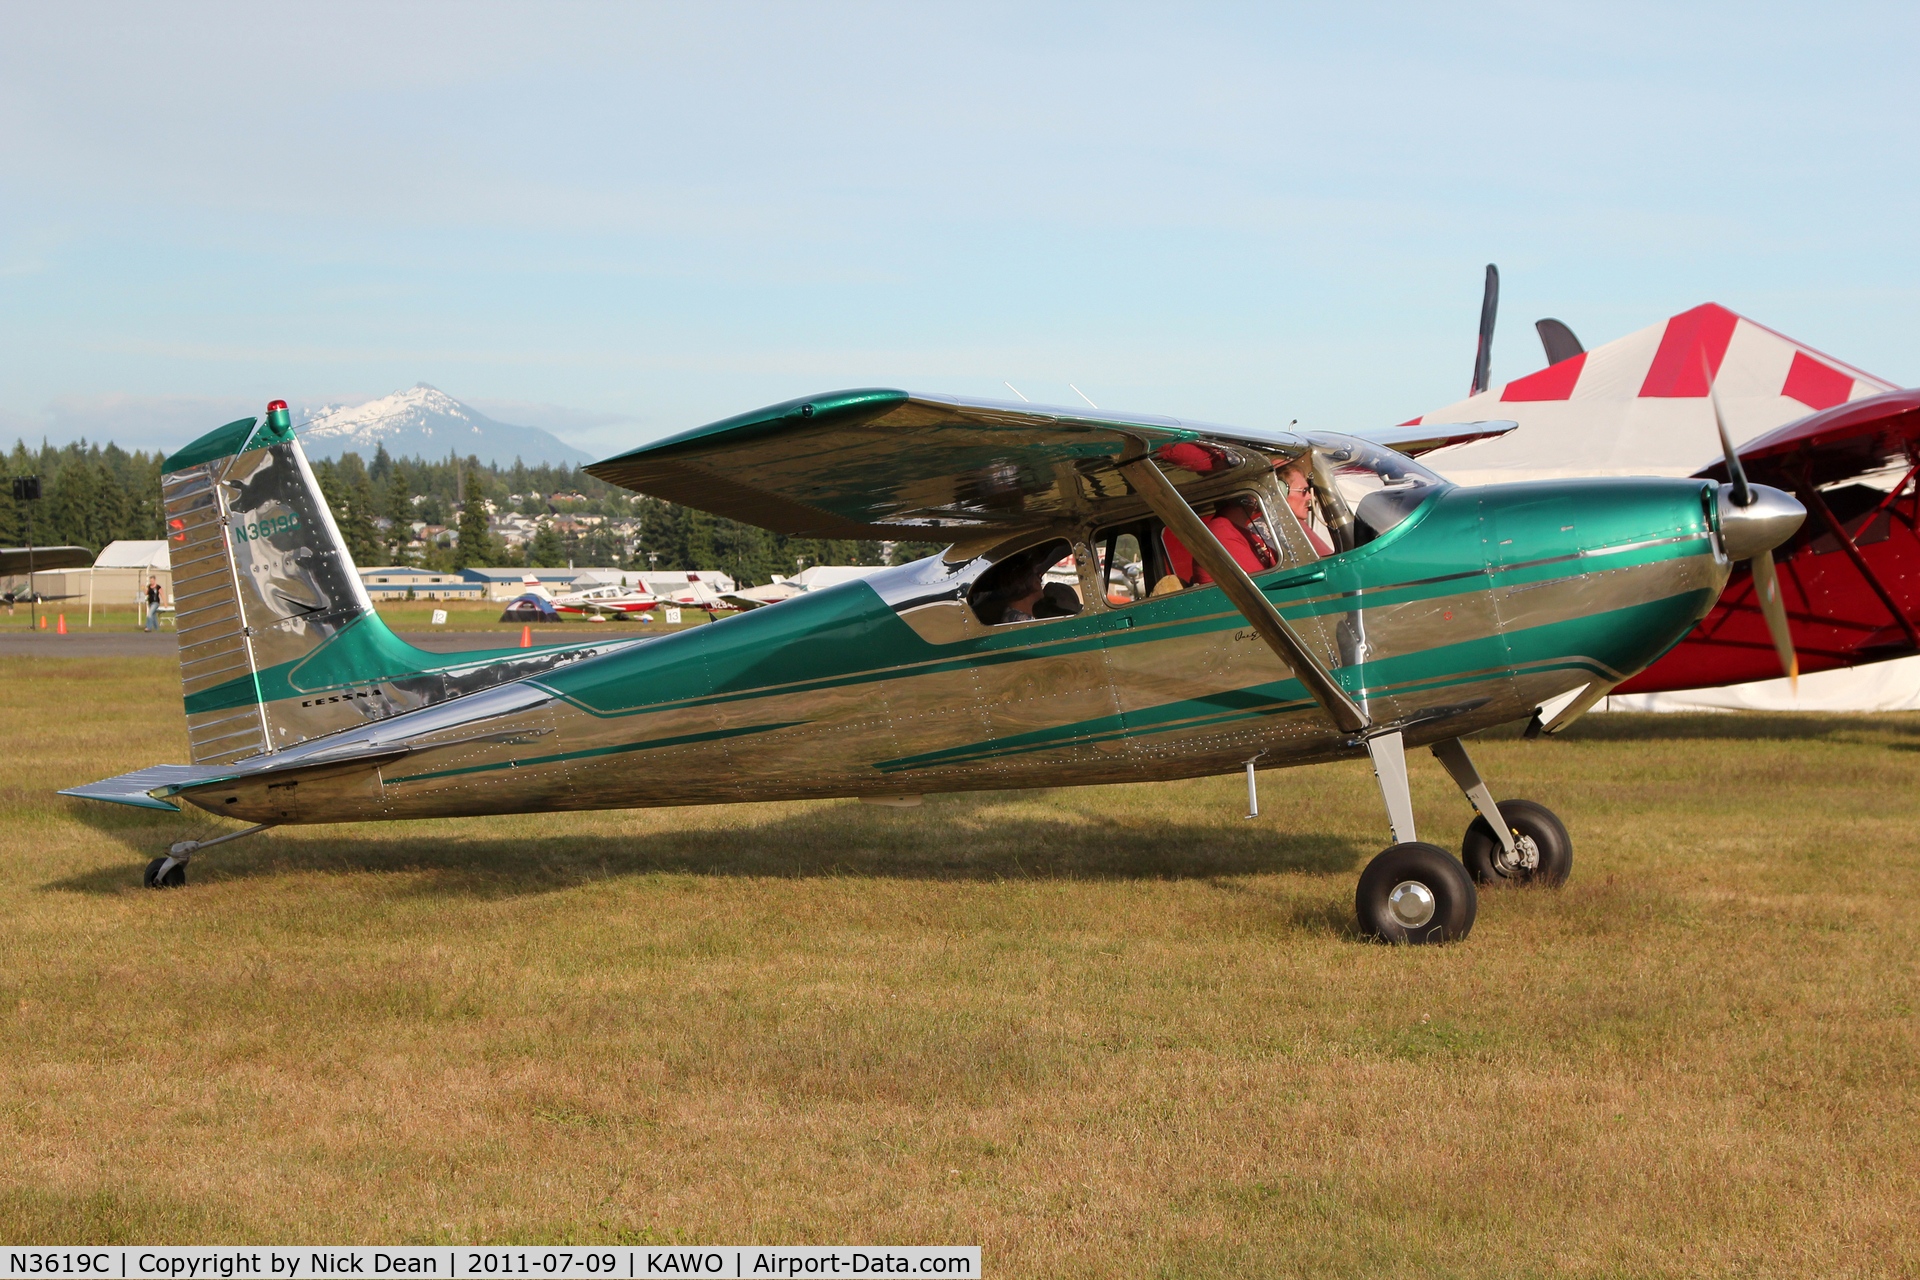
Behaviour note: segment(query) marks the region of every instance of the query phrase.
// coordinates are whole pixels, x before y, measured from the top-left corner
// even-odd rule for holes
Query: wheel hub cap
[[[1514,851],[1510,854],[1503,849],[1497,854],[1497,865],[1501,873],[1508,876],[1516,876],[1529,874],[1537,870],[1539,865],[1539,848],[1533,837],[1514,832]]]
[[[1408,929],[1420,928],[1433,918],[1436,908],[1435,896],[1427,886],[1417,881],[1402,881],[1392,889],[1387,899],[1388,912],[1397,924]]]

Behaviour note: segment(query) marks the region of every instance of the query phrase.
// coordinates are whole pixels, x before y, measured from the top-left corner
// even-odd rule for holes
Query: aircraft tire
[[[178,863],[166,872],[164,878],[160,878],[160,870],[167,859],[155,858],[145,868],[143,879],[144,887],[151,889],[167,889],[184,887],[186,880],[186,864]]]
[[[1427,843],[1404,843],[1389,847],[1369,863],[1361,875],[1356,894],[1356,912],[1362,934],[1390,943],[1416,945],[1465,940],[1471,930],[1477,911],[1477,892],[1464,867],[1443,849]]]
[[[1557,816],[1541,804],[1522,799],[1499,802],[1499,811],[1515,834],[1524,855],[1531,841],[1530,857],[1534,866],[1509,864],[1491,827],[1483,817],[1476,817],[1467,829],[1462,846],[1462,861],[1469,874],[1480,884],[1561,886],[1567,879],[1572,868],[1572,847],[1569,835]]]

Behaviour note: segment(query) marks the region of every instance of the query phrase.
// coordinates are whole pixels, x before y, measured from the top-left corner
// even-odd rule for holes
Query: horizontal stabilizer
[[[173,797],[217,784],[238,784],[249,781],[279,783],[340,777],[366,772],[413,754],[490,742],[513,741],[550,732],[546,728],[488,727],[488,722],[519,714],[552,698],[546,690],[516,682],[467,697],[456,704],[433,707],[368,727],[359,734],[315,742],[285,752],[259,755],[233,764],[158,765],[59,792],[73,797],[149,808],[176,810]]]
[[[225,780],[233,776],[232,769],[189,765],[156,765],[116,777],[60,791],[60,795],[175,812],[181,807],[165,798],[191,787]]]

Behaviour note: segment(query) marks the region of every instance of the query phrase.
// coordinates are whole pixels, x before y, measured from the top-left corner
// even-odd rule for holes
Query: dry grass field
[[[54,788],[185,755],[170,662],[3,658],[9,745],[1,778],[0,1237],[9,1242],[979,1242],[994,1276],[1890,1275],[1920,1272],[1920,840],[1920,717],[1590,717],[1562,742],[1482,741],[1476,752],[1498,793],[1545,801],[1564,816],[1576,842],[1575,878],[1562,892],[1489,892],[1464,946],[1393,950],[1356,940],[1349,920],[1357,865],[1386,842],[1378,799],[1364,763],[1264,776],[1262,818],[1244,822],[1240,780],[938,798],[907,812],[840,802],[284,830],[207,854],[183,893],[142,892],[139,867],[191,822],[57,799]],[[1454,845],[1470,814],[1424,754],[1413,762],[1424,835]]]

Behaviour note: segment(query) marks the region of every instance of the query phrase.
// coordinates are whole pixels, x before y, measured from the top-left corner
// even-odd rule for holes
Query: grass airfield
[[[1487,892],[1466,945],[1397,950],[1358,942],[1350,920],[1358,866],[1387,842],[1380,802],[1364,762],[1262,775],[1262,818],[1245,822],[1241,779],[935,798],[916,811],[827,802],[288,829],[208,852],[183,893],[139,889],[144,861],[214,822],[69,802],[55,788],[187,755],[172,661],[2,657],[11,744],[0,777],[6,876],[0,884],[0,1237],[11,1243],[313,1242],[979,1243],[992,1276],[1909,1274],[1920,1269],[1920,716],[1589,716],[1562,741],[1478,740],[1474,754],[1496,791],[1556,808],[1576,841],[1574,880],[1560,892]],[[1410,762],[1423,836],[1455,847],[1471,813],[1423,752]]]

